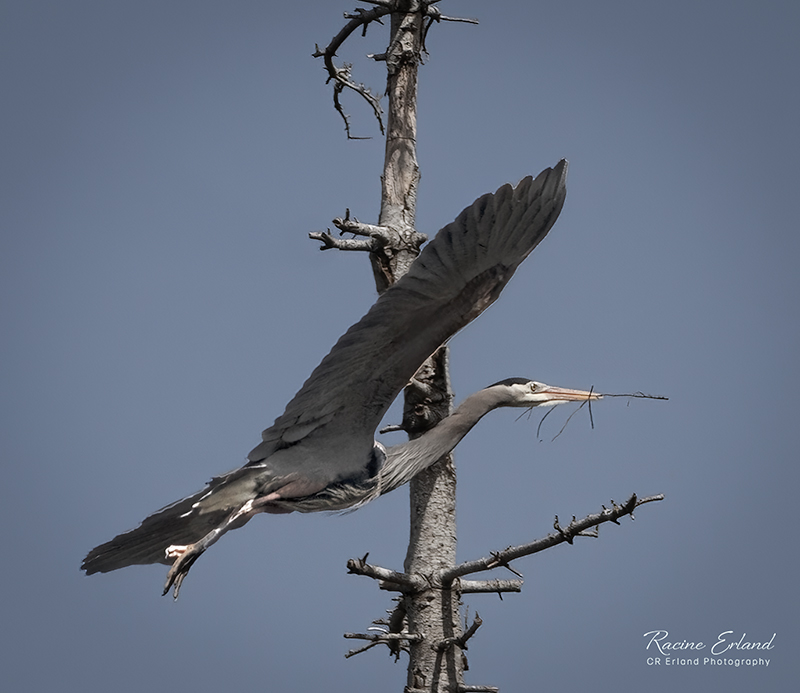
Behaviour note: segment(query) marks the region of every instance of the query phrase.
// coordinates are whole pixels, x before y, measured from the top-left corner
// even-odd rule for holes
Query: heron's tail
[[[166,557],[165,550],[172,545],[187,545],[200,540],[212,529],[222,523],[231,512],[230,508],[221,507],[205,510],[198,507],[201,501],[215,492],[212,481],[211,485],[193,495],[176,502],[150,515],[137,528],[121,534],[91,550],[83,561],[81,568],[89,575],[99,572],[105,573],[132,565],[161,563],[171,565],[175,559]]]

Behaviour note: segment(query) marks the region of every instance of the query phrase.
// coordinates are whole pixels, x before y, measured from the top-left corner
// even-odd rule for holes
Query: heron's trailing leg
[[[241,527],[254,515],[265,510],[263,503],[259,503],[259,499],[251,499],[242,505],[236,512],[232,513],[224,523],[212,530],[197,542],[185,546],[181,545],[172,545],[166,548],[166,557],[176,559],[168,573],[166,583],[162,593],[164,596],[173,586],[173,599],[177,600],[182,583],[188,572],[196,560],[227,531]]]

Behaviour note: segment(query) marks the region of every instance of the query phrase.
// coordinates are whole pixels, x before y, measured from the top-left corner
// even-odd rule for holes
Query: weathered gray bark
[[[417,75],[421,49],[423,16],[411,7],[417,3],[408,2],[409,12],[391,14],[390,44],[386,54],[388,109],[384,166],[382,178],[382,194],[379,224],[390,228],[398,235],[396,247],[383,246],[383,253],[371,253],[378,291],[382,291],[406,272],[419,252],[419,244],[415,244],[416,235],[415,220],[417,189],[420,176],[416,153]]]
[[[388,110],[380,225],[390,227],[399,234],[401,241],[414,238],[417,188],[420,176],[416,153],[417,76],[422,46],[423,19],[416,2],[408,2],[404,13],[392,13],[390,45],[386,55]],[[463,658],[456,644],[437,651],[435,644],[461,635],[458,594],[433,584],[427,591],[405,595],[403,601],[408,631],[424,637],[410,643],[407,689],[431,691],[456,691],[463,682]],[[440,570],[456,565],[456,476],[451,454],[415,478],[410,484],[410,540],[404,568],[407,574],[436,575]],[[407,387],[403,426],[410,435],[419,435],[451,412],[451,400],[447,353],[445,346],[419,370],[417,382]],[[405,273],[418,252],[417,248],[402,247],[387,254],[371,254],[379,292]]]
[[[462,634],[460,615],[460,595],[448,585],[446,589],[436,577],[442,571],[455,566],[457,538],[456,525],[456,474],[452,453],[416,476],[410,483],[410,537],[404,568],[406,574],[424,576],[430,587],[426,590],[405,595],[403,603],[407,618],[407,631],[423,636],[422,640],[411,642],[407,685],[410,689],[436,691],[455,691],[463,682],[463,657],[460,647],[454,643],[440,650],[435,644],[459,638]],[[452,397],[450,389],[447,347],[442,347],[426,365],[424,374],[419,374],[426,397],[423,404],[415,402],[419,395],[420,385],[407,388],[404,422],[408,430],[422,419],[422,423],[411,434],[416,436],[450,413]]]

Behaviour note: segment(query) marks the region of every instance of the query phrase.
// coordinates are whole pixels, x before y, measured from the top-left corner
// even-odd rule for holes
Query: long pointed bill
[[[601,399],[602,395],[594,392],[570,389],[556,387],[547,385],[535,394],[545,396],[545,401],[549,404],[556,404],[564,402],[595,400]]]

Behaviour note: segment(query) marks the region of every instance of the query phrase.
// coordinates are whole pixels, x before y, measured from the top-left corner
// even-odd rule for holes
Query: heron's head
[[[495,389],[500,391],[507,400],[503,402],[503,406],[526,407],[547,406],[569,402],[593,400],[601,399],[602,395],[593,392],[562,388],[548,385],[543,383],[522,378],[510,378],[494,384],[486,389]]]

